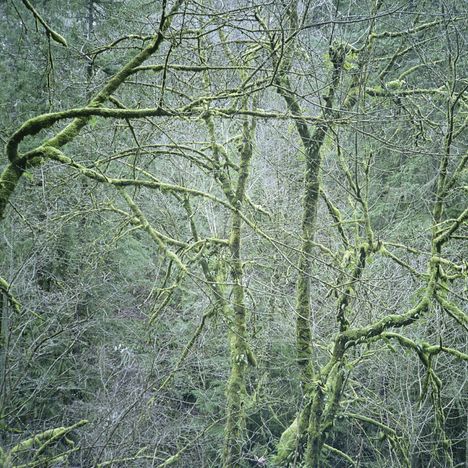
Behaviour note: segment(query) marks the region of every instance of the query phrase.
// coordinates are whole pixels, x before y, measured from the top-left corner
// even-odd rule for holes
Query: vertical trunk
[[[94,33],[94,0],[88,0],[87,13],[87,30],[86,32],[88,43],[91,41],[91,38]],[[87,67],[87,99],[89,100],[91,97],[90,91],[90,87],[92,79],[93,71],[93,62],[90,58]]]
[[[229,336],[231,371],[226,391],[227,405],[227,417],[225,430],[224,467],[232,467],[240,465],[245,426],[246,375],[248,363],[247,333],[246,326],[246,310],[244,300],[244,294],[242,282],[242,268],[240,256],[240,221],[236,214],[232,222],[232,227],[230,243],[231,259],[231,275],[233,283],[233,303]]]
[[[320,150],[326,132],[322,129],[317,129],[312,137],[302,138],[306,155],[306,165],[304,183],[302,228],[302,243],[298,267],[298,275],[296,289],[296,332],[298,363],[301,369],[301,382],[305,391],[312,378],[313,372],[311,359],[312,355],[311,343],[312,339],[310,325],[311,314],[310,295],[310,281],[311,259],[317,212],[319,189],[319,177],[321,162]]]
[[[288,74],[291,64],[292,50],[290,50],[277,80],[278,92],[282,95],[291,114],[295,116],[295,125],[301,140],[306,161],[304,177],[303,213],[302,220],[302,244],[298,264],[298,276],[296,286],[296,337],[297,359],[301,372],[300,379],[306,402],[298,419],[296,439],[279,457],[284,461],[292,458],[301,459],[305,448],[304,458],[308,467],[319,467],[321,454],[325,438],[322,432],[322,415],[326,406],[325,387],[328,376],[321,373],[315,375],[312,358],[311,313],[310,295],[311,291],[310,272],[320,187],[321,151],[329,126],[326,120],[332,116],[332,108],[336,91],[340,81],[341,74],[347,51],[347,45],[338,43],[331,46],[329,52],[330,59],[333,65],[333,71],[328,92],[325,98],[321,116],[324,122],[318,125],[312,133],[302,113],[289,81]],[[291,19],[294,28],[296,15],[292,14]]]
[[[0,291],[0,310],[1,314],[0,321],[0,417],[2,421],[4,413],[6,390],[6,378],[7,354],[9,331],[9,319],[8,302],[6,294]]]
[[[303,212],[302,223],[302,243],[298,266],[298,277],[296,285],[296,336],[298,363],[301,369],[301,384],[305,392],[313,376],[310,320],[311,316],[310,295],[310,278],[311,261],[320,187],[321,150],[328,127],[326,123],[318,125],[314,132],[311,132],[305,119],[301,118],[301,110],[294,94],[290,91],[291,87],[287,74],[287,70],[283,70],[282,75],[278,82],[278,90],[283,97],[291,113],[296,117],[295,124],[302,143],[306,161],[304,177]],[[346,53],[346,47],[340,44],[330,47],[330,58],[334,67],[330,88],[325,100],[322,116],[324,120],[331,116],[334,97],[339,81]]]
[[[344,346],[345,342],[341,339],[337,339],[335,343],[332,355],[327,364],[323,367],[319,376],[311,387],[310,394],[311,406],[309,420],[309,425],[307,429],[307,439],[304,456],[306,466],[313,468],[319,468],[321,465],[321,457],[324,445],[329,432],[332,429],[342,392],[344,383],[343,372]]]
[[[232,213],[229,242],[230,258],[230,273],[233,285],[232,289],[233,303],[230,308],[223,291],[212,278],[213,290],[225,315],[230,318],[229,331],[230,369],[230,376],[227,384],[226,395],[227,405],[226,414],[225,437],[223,455],[223,466],[227,468],[240,465],[245,427],[246,378],[248,365],[254,363],[254,359],[247,342],[247,313],[244,297],[243,274],[241,252],[241,221],[240,211]],[[243,143],[241,147],[240,161],[237,188],[233,191],[230,181],[222,172],[220,161],[220,148],[216,141],[213,117],[209,116],[205,119],[210,137],[216,171],[216,177],[221,185],[226,197],[231,204],[240,210],[243,205],[252,154],[252,141],[254,133],[254,122],[250,126],[246,117],[244,122],[242,132]],[[207,279],[211,275],[207,267],[202,265]],[[248,101],[244,99],[245,109]]]
[[[213,157],[212,161],[214,176],[219,183],[229,203],[235,207],[238,211],[232,213],[229,241],[230,261],[230,274],[232,282],[232,292],[233,302],[231,307],[224,296],[223,291],[220,301],[226,316],[230,319],[229,327],[230,373],[226,390],[226,413],[225,436],[223,454],[223,467],[228,468],[240,466],[242,457],[245,429],[245,406],[247,394],[246,387],[247,370],[249,365],[255,365],[255,359],[248,345],[247,322],[247,310],[245,305],[243,279],[243,272],[241,252],[241,233],[242,219],[240,213],[245,199],[246,185],[249,174],[253,148],[253,139],[255,131],[255,122],[254,117],[249,125],[248,116],[244,118],[242,129],[237,185],[235,191],[230,179],[226,174],[221,159],[227,157],[222,147],[217,144],[214,121],[212,116],[208,114],[205,118],[210,140]],[[220,33],[226,55],[234,66],[239,65],[226,45],[224,36]],[[210,81],[208,73],[204,73],[204,82],[206,89],[210,89]],[[247,95],[242,98],[242,108],[247,111],[249,99]],[[243,70],[239,70],[240,78],[244,81],[247,77]],[[200,52],[200,58],[203,64],[206,58]]]
[[[233,284],[232,291],[233,295],[232,320],[230,325],[229,336],[231,371],[226,391],[227,403],[227,418],[225,430],[225,441],[223,459],[224,468],[240,466],[245,424],[246,375],[248,366],[254,360],[247,342],[247,313],[244,298],[244,293],[241,251],[241,222],[240,211],[232,214],[231,227],[231,232],[229,241],[231,258],[231,276]],[[237,187],[235,195],[236,208],[241,209],[243,204],[252,153],[252,142],[254,131],[254,123],[249,125],[247,118],[244,122],[242,132],[243,144],[241,148],[241,157]]]
[[[8,394],[7,383],[8,355],[10,335],[10,322],[11,312],[19,313],[21,309],[19,303],[11,293],[9,284],[4,279],[0,277],[0,422],[3,421],[3,418],[7,404],[7,392]]]

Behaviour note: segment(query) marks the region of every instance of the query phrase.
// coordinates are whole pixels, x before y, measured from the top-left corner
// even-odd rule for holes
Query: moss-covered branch
[[[129,194],[125,190],[124,188],[120,188],[119,191],[133,212],[136,217],[141,221],[142,229],[146,231],[164,253],[170,259],[179,267],[181,271],[186,272],[187,268],[177,254],[176,254],[169,249],[166,244],[165,237],[154,228],[148,221],[141,210]]]
[[[10,467],[19,466],[13,464],[13,460],[19,456],[21,456],[26,452],[30,452],[34,454],[34,457],[41,455],[48,447],[56,443],[60,440],[66,437],[69,433],[78,428],[88,424],[88,420],[81,420],[76,423],[67,427],[60,427],[48,430],[20,442],[13,447],[10,451],[5,454],[4,463],[5,467]],[[23,466],[37,466],[41,464],[46,464],[48,460],[37,460]]]
[[[236,70],[234,71],[252,69],[252,67],[242,66],[237,65],[233,66],[224,66],[202,65],[187,65],[181,64],[170,63],[166,64],[144,65],[134,68],[133,73],[144,71],[160,72],[166,67],[172,70],[188,72],[199,72],[201,73],[209,71],[215,71]]]
[[[326,194],[322,188],[320,191],[321,195],[326,204],[328,210],[337,228],[344,245],[347,246],[349,245],[349,241],[346,234],[344,230],[343,222],[343,218],[339,209],[333,204],[331,200]]]
[[[123,66],[89,102],[85,108],[43,115],[29,120],[23,124],[20,128],[8,141],[6,147],[6,153],[10,162],[3,171],[0,178],[0,220],[4,218],[4,213],[9,200],[17,185],[27,165],[31,163],[27,157],[18,156],[18,146],[26,136],[33,135],[44,129],[49,127],[59,120],[70,118],[75,118],[72,122],[54,136],[45,141],[42,146],[47,146],[59,148],[72,141],[80,132],[83,127],[87,125],[94,114],[89,108],[100,108],[133,72],[134,68],[139,66],[158,50],[164,38],[164,33],[169,27],[174,16],[184,0],[176,0],[171,10],[167,16],[162,16],[159,30],[150,43]],[[35,159],[35,164],[39,164],[43,161]],[[107,114],[104,109],[103,117]]]
[[[391,338],[397,340],[401,346],[412,350],[418,353],[418,355],[433,355],[438,354],[442,352],[452,355],[458,359],[468,361],[468,354],[462,352],[453,348],[447,347],[442,344],[436,345],[430,345],[429,343],[420,341],[416,342],[400,334],[393,332],[386,332],[381,335],[383,339],[387,338]]]
[[[65,47],[69,47],[68,46],[67,42],[64,37],[50,27],[46,21],[42,17],[28,0],[21,0],[27,9],[31,11],[36,21],[40,23],[44,28],[48,36],[49,36],[57,43]]]
[[[81,164],[76,162],[59,150],[51,147],[46,146],[39,148],[30,154],[36,157],[45,157],[62,163],[78,170],[83,175],[92,179],[118,187],[129,187],[129,186],[150,188],[159,190],[166,193],[171,193],[171,192],[206,198],[223,206],[229,210],[234,211],[239,211],[229,203],[211,194],[179,185],[171,184],[159,181],[153,177],[149,180],[143,179],[133,179],[115,178],[109,177],[102,173],[87,167]]]
[[[347,461],[352,466],[357,466],[357,462],[350,457],[349,455],[338,449],[334,447],[327,444],[324,444],[324,449]]]
[[[421,32],[433,27],[443,24],[446,20],[435,20],[435,21],[424,23],[414,27],[401,31],[383,31],[378,33],[374,32],[371,37],[375,39],[394,38],[403,36],[407,36]]]
[[[18,155],[18,145],[25,137],[34,135],[43,130],[62,120],[73,118],[88,118],[93,116],[97,116],[105,118],[115,118],[120,119],[150,117],[155,116],[170,116],[172,113],[159,107],[148,109],[122,109],[86,107],[82,108],[70,109],[69,110],[41,115],[27,120],[12,136],[9,140],[6,146],[6,150],[8,157],[11,162],[16,162]],[[63,146],[55,137],[46,142],[44,146],[59,147]]]
[[[344,417],[354,419],[371,425],[379,429],[382,433],[381,440],[385,439],[389,440],[391,446],[396,452],[396,453],[401,455],[401,460],[404,466],[408,468],[411,466],[408,450],[407,444],[404,443],[402,439],[394,429],[385,424],[384,424],[377,420],[367,416],[360,414],[350,412],[346,412],[341,415]]]
[[[440,304],[443,309],[455,320],[466,329],[468,330],[468,315],[460,309],[457,305],[443,297],[443,295],[439,293],[436,293],[435,296],[437,300]]]
[[[412,308],[408,311],[402,314],[390,314],[370,325],[360,328],[347,330],[343,333],[343,337],[346,339],[348,346],[353,346],[374,337],[391,328],[397,328],[409,325],[419,319],[428,309],[430,302],[428,294],[419,301],[417,305]]]
[[[373,97],[387,97],[402,96],[425,95],[444,95],[444,87],[442,86],[438,88],[422,88],[404,89],[404,82],[395,82],[388,82],[386,88],[376,87],[367,87],[365,90],[366,94]]]
[[[16,188],[19,181],[25,170],[25,164],[23,163],[18,164],[17,162],[13,163],[9,162],[11,163],[7,163],[0,176],[0,221],[4,218],[5,211],[11,196]]]
[[[450,224],[447,228],[445,228],[442,232],[438,234],[434,241],[437,245],[441,245],[449,240],[454,232],[468,219],[468,207],[454,220]]]
[[[21,304],[11,292],[11,288],[10,285],[4,278],[0,277],[0,289],[6,296],[8,301],[11,305],[15,311],[19,313],[21,310]],[[1,325],[0,323],[0,327],[1,329]]]

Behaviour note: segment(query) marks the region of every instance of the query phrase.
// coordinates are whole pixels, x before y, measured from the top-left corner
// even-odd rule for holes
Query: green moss
[[[72,122],[53,137],[43,143],[42,148],[49,147],[59,148],[72,141],[79,133],[84,126],[88,124],[92,116],[98,116],[116,118],[124,118],[149,116],[148,112],[155,115],[165,112],[159,108],[142,110],[114,109],[106,109],[100,108],[134,70],[158,50],[164,38],[164,33],[169,26],[175,13],[181,5],[182,0],[177,0],[173,6],[160,30],[151,43],[126,64],[121,70],[112,77],[104,87],[89,103],[87,107],[42,115],[28,120],[15,132],[6,144],[6,153],[10,163],[4,170],[0,179],[0,220],[4,218],[4,213],[10,197],[17,185],[18,181],[23,174],[26,165],[31,162],[26,158],[23,162],[18,156],[18,148],[21,142],[28,136],[34,135],[50,127],[56,122],[66,119],[75,118]],[[34,15],[45,28],[52,39],[66,46],[66,42],[64,38],[50,28],[42,19],[27,0],[23,0],[27,8],[31,10]],[[33,157],[38,156],[35,150],[29,153]],[[35,164],[42,162],[40,158],[35,160]]]
[[[69,47],[68,46],[67,42],[64,37],[50,27],[28,0],[21,0],[27,9],[31,11],[36,21],[40,23],[46,31],[47,35],[51,37],[55,42],[65,47]]]
[[[274,464],[284,464],[290,457],[292,453],[294,453],[297,444],[298,432],[298,425],[299,417],[298,415],[288,428],[282,434],[277,446],[277,453],[274,459]]]
[[[10,198],[16,187],[18,182],[22,175],[24,171],[24,169],[16,164],[10,162],[5,168],[2,173],[0,177],[0,220],[3,219],[5,212],[7,206]]]

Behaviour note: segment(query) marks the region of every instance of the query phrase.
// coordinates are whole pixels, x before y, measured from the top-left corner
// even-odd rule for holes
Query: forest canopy
[[[463,0],[199,0],[8,0],[0,3],[1,46],[0,131],[3,147],[0,172],[0,467],[167,467],[464,467],[467,459],[467,343],[468,135],[467,6]]]

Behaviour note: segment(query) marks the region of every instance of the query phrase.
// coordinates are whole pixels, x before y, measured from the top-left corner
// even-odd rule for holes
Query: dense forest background
[[[4,148],[0,165],[0,465],[5,467],[288,466],[323,467],[465,467],[467,462],[467,232],[468,150],[467,3],[462,0],[223,0],[0,0],[1,57],[0,134]]]

